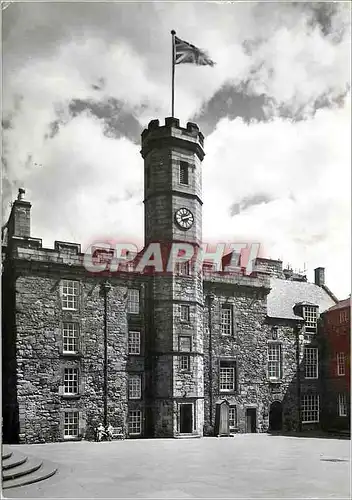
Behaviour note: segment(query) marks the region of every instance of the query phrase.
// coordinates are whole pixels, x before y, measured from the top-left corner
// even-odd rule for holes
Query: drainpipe
[[[107,428],[108,424],[108,293],[111,288],[110,282],[106,281],[102,285],[104,297],[104,362],[103,369],[104,373],[103,394],[103,400],[104,422],[104,427]]]
[[[208,302],[208,318],[209,340],[209,419],[211,428],[213,424],[213,359],[212,336],[212,322],[211,309],[215,298],[214,294],[210,294],[207,296]]]

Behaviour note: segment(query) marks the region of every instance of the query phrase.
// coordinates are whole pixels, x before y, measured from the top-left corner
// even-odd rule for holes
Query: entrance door
[[[229,414],[229,408],[228,404],[224,402],[225,403],[220,404],[220,418],[219,435],[228,435],[229,433],[229,424],[228,420]]]
[[[246,432],[249,433],[255,433],[256,431],[256,408],[247,408],[246,411]]]
[[[282,429],[282,403],[279,401],[275,401],[270,405],[269,418],[269,430],[272,431],[281,431]]]
[[[193,404],[181,404],[180,407],[180,433],[192,433],[193,427]]]

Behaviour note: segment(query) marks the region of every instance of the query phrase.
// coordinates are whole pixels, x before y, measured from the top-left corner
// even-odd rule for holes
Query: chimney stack
[[[8,229],[8,241],[13,237],[30,237],[30,214],[31,204],[23,199],[25,192],[24,188],[19,188],[18,193],[17,199],[13,202],[11,211],[7,225]]]
[[[319,267],[314,270],[315,274],[315,284],[321,287],[324,285],[325,285],[325,268],[321,267]]]

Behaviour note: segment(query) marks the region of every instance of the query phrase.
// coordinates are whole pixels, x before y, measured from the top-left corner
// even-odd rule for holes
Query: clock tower
[[[147,428],[154,437],[199,436],[203,434],[204,415],[203,386],[203,290],[202,273],[189,263],[169,273],[162,273],[151,277],[147,294],[149,318],[146,334],[146,344],[149,372],[146,382],[147,404]],[[144,160],[145,247],[152,243],[160,243],[164,251],[177,242],[190,243],[196,251],[202,241],[201,163],[204,157],[203,143],[204,138],[197,125],[189,122],[185,128],[180,127],[178,118],[165,118],[165,125],[160,125],[158,120],[152,120],[142,134],[142,156]]]

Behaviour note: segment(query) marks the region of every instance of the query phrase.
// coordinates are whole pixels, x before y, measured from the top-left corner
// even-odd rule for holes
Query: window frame
[[[66,396],[75,396],[79,395],[80,391],[80,378],[79,369],[76,367],[66,367],[68,366],[64,367],[63,378],[63,395]],[[76,392],[68,391],[67,392],[66,387],[70,387],[70,382],[74,382],[74,384],[76,387]],[[76,377],[72,379],[66,379],[66,375],[68,375],[68,371],[72,371],[71,375],[75,373]],[[68,383],[68,386],[66,386],[66,383]]]
[[[80,283],[78,280],[62,279],[60,283],[61,307],[62,310],[71,311],[77,311],[79,308],[79,303]],[[73,303],[73,307],[69,307],[68,305],[69,301]],[[73,290],[73,293],[67,293],[70,288]],[[70,284],[74,284],[71,287]],[[74,299],[68,299],[71,297]],[[66,305],[64,304],[66,300]]]
[[[277,381],[282,380],[283,373],[282,366],[283,365],[282,360],[282,343],[277,341],[269,341],[267,347],[267,376],[269,380],[273,380]],[[278,376],[270,374],[270,364],[274,364],[274,362],[278,370]],[[270,349],[274,349],[273,348],[277,349],[278,355],[278,359],[270,359]]]
[[[63,422],[63,436],[64,440],[78,439],[80,435],[80,420],[79,411],[75,410],[67,410],[69,411],[64,411]],[[77,434],[66,434],[66,427],[71,425],[76,425]],[[71,422],[66,422],[66,416],[72,416],[72,415],[76,417],[77,421],[72,424]]]
[[[184,323],[190,323],[190,306],[187,304],[181,304],[180,307],[180,321]],[[186,309],[187,313],[184,318],[183,311],[185,311]]]
[[[139,436],[143,434],[143,411],[140,409],[130,409],[128,412],[128,435],[131,436]],[[131,432],[131,424],[136,423],[131,421],[132,414],[139,414],[139,419],[136,421],[139,422],[139,432]]]
[[[344,352],[339,352],[336,354],[337,372],[337,376],[345,376],[346,374],[346,368],[345,364],[346,357]]]
[[[75,354],[79,353],[80,347],[79,343],[80,335],[80,331],[79,324],[78,322],[70,321],[63,321],[62,326],[62,353],[65,354]],[[75,342],[73,342],[76,348],[75,350],[71,350],[65,349],[65,341],[69,340],[70,339],[74,339]],[[71,332],[69,328],[66,328],[67,325],[75,326],[74,327]],[[75,335],[73,336],[68,336],[64,334],[68,332],[69,333],[75,333]]]
[[[128,399],[131,400],[141,400],[142,398],[142,374],[138,373],[130,373],[128,377]],[[138,388],[134,387],[133,385],[133,381],[135,381],[138,380]],[[135,396],[132,392],[136,390],[136,394]]]
[[[319,351],[318,347],[314,346],[305,346],[304,349],[304,378],[308,380],[315,380],[319,379]],[[308,351],[316,353],[315,358],[315,365],[311,362],[307,364],[307,361],[310,361],[309,356],[307,356]],[[316,375],[314,376],[309,375],[309,367],[311,370],[313,366],[315,366],[315,370]]]
[[[315,423],[319,423],[320,421],[320,399],[319,394],[315,394],[309,393],[308,394],[304,394],[302,395],[301,406],[301,416],[302,424],[309,423],[307,424]],[[308,413],[315,414],[316,412],[316,419],[304,419],[305,414],[306,414],[306,418]],[[307,398],[309,400],[310,397],[311,401],[308,405],[304,403]],[[315,401],[312,400],[312,398],[315,398]],[[306,409],[304,408],[306,405]]]
[[[191,356],[188,354],[183,354],[179,356],[180,370],[182,372],[190,372],[191,370]]]
[[[347,417],[348,415],[347,393],[338,393],[338,416],[341,417]]]
[[[318,306],[310,305],[304,305],[303,308],[303,317],[305,321],[305,332],[309,334],[315,334],[317,331],[318,316],[319,316]]]
[[[179,166],[179,184],[185,186],[189,186],[189,164],[187,161],[181,160]],[[185,176],[187,182],[182,182],[182,177]]]
[[[136,315],[140,314],[140,300],[141,298],[140,289],[136,288],[130,288],[128,289],[127,300],[127,310],[128,314],[131,314]],[[133,296],[134,292],[136,295],[134,296],[138,296],[138,300],[133,300]]]
[[[141,355],[141,332],[137,330],[129,330],[128,333],[128,355],[136,356]],[[138,345],[138,352],[130,352],[134,350],[130,348],[133,346],[131,344],[133,343],[131,342],[133,335],[139,334],[138,335],[138,342],[134,342],[135,345]]]
[[[229,429],[236,429],[238,425],[237,422],[237,406],[235,405],[230,405],[229,408],[229,413],[228,417],[229,425]],[[234,411],[234,418],[230,417],[230,412]],[[231,425],[231,421],[233,421],[233,425]]]
[[[222,336],[224,336],[228,337],[233,336],[233,330],[234,332],[233,323],[233,304],[226,303],[222,303],[221,305],[220,318],[220,332]],[[224,319],[223,314],[225,311],[229,311],[229,319],[227,319],[224,323]],[[228,334],[224,329],[225,326],[227,331],[228,329]]]
[[[235,393],[237,389],[237,360],[230,360],[220,359],[219,362],[219,393]],[[231,377],[233,382],[231,388],[223,388],[224,384],[229,385],[229,381],[224,381],[224,371],[228,373],[232,373]],[[225,379],[228,378],[226,375]]]

